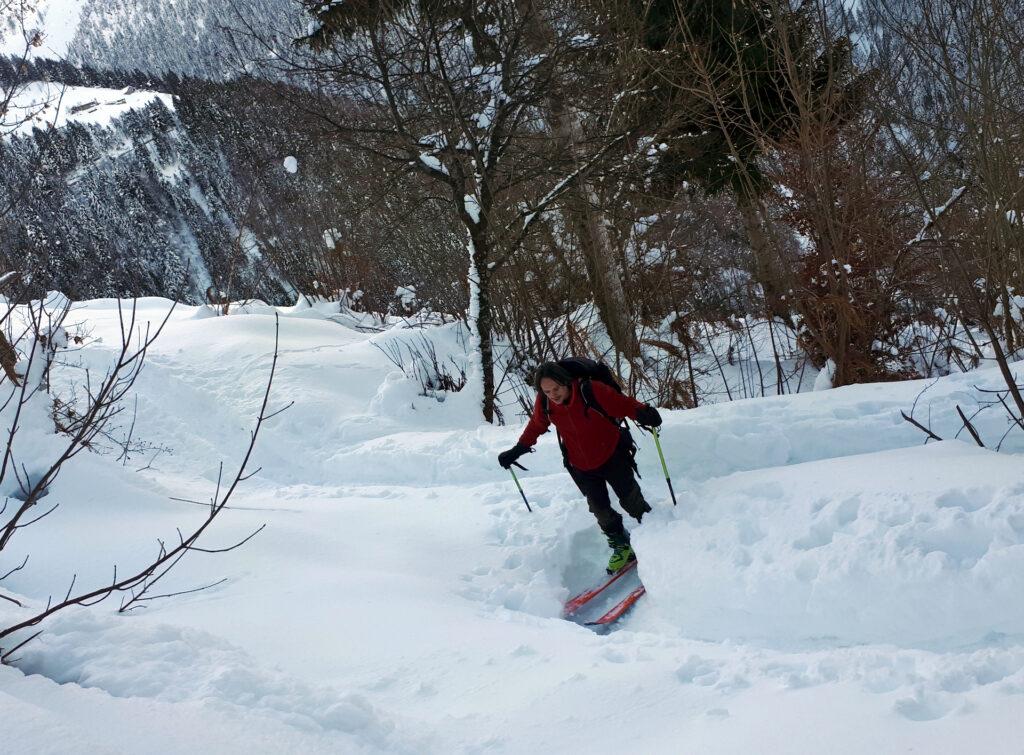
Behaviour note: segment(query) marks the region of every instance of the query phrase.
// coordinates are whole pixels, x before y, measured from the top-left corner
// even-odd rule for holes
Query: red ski
[[[568,617],[575,613],[592,600],[610,587],[626,574],[634,570],[638,562],[634,559],[612,575],[603,583],[596,587],[583,592],[566,602],[563,611],[563,617]],[[590,623],[605,623],[599,620],[598,622],[587,622]],[[636,600],[639,596],[632,601]]]
[[[626,613],[646,592],[646,588],[642,584],[626,596],[624,599],[599,618],[591,622],[586,622],[586,626],[604,626],[613,623]]]

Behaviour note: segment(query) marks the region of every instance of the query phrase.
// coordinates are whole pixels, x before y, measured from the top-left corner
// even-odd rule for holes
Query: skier
[[[532,415],[517,444],[498,455],[498,463],[506,470],[523,455],[531,451],[539,436],[554,424],[558,433],[566,468],[587,501],[612,550],[607,569],[610,575],[635,558],[621,515],[611,505],[607,485],[614,490],[624,511],[639,522],[650,509],[635,478],[635,445],[628,431],[619,421],[628,417],[647,427],[658,427],[662,421],[657,409],[625,395],[599,379],[575,378],[558,362],[544,362],[535,374],[535,386],[538,392]]]

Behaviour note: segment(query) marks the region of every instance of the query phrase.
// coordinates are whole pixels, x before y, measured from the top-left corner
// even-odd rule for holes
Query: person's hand
[[[517,444],[510,449],[503,452],[498,455],[498,462],[503,468],[508,469],[523,455],[531,451],[530,448],[517,443]]]
[[[657,409],[649,405],[645,405],[636,410],[636,422],[644,426],[654,428],[659,427],[662,423],[662,419]]]

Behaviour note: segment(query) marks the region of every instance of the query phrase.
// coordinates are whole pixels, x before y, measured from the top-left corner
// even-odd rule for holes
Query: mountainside
[[[170,3],[157,0],[86,0],[82,6],[77,31],[70,45],[69,59],[73,62],[109,70],[137,70],[155,74],[174,72],[181,75],[221,79],[233,77],[247,71],[247,61],[266,54],[253,34],[272,39],[278,34],[289,34],[284,44],[296,35],[301,13],[300,5],[293,0],[179,0]],[[249,30],[245,26],[257,18],[260,25]]]
[[[0,167],[0,194],[16,203],[11,231],[0,237],[0,256],[5,268],[30,272],[39,285],[93,296],[168,293],[184,283],[186,299],[199,302],[210,285],[222,286],[233,273],[239,289],[277,301],[287,290],[273,270],[258,270],[254,241],[246,258],[236,252],[241,232],[235,223],[238,188],[224,156],[204,152],[192,139],[167,96],[145,98],[140,106],[121,110],[130,89],[72,88],[63,92],[69,117],[56,129],[13,136]],[[91,115],[91,120],[76,119],[75,115]]]
[[[437,213],[414,193],[374,185],[375,173],[367,160],[320,134],[301,92],[249,79],[220,83],[174,77],[151,81],[164,95],[119,85],[128,80],[140,84],[150,79],[97,72],[56,63],[38,67],[38,74],[104,83],[106,87],[33,84],[20,94],[13,112],[37,102],[51,106],[0,144],[0,206],[14,205],[0,238],[0,262],[6,270],[31,271],[36,289],[58,289],[78,298],[118,295],[181,295],[190,302],[204,301],[209,286],[236,300],[254,297],[277,303],[293,302],[296,292],[317,293],[357,290],[379,311],[388,309],[397,281],[439,304],[459,309],[464,294],[450,256],[429,253],[459,244],[441,225],[428,223]],[[423,230],[415,240],[394,232],[392,219],[404,217]],[[57,127],[43,130],[32,126],[52,123]]]

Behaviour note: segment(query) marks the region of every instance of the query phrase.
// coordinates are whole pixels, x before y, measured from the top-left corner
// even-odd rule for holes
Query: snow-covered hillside
[[[223,79],[242,74],[266,53],[262,43],[281,37],[285,45],[300,32],[301,6],[289,0],[180,0],[170,3],[153,0],[39,0],[23,4],[21,0],[7,11],[14,16],[0,20],[0,55],[22,56],[26,51],[26,34],[30,40],[38,31],[41,36],[40,44],[29,49],[33,58],[66,59],[75,64],[106,70],[139,71],[158,76],[168,72],[204,78]],[[260,26],[249,31],[245,19],[260,19]]]
[[[289,45],[300,29],[301,5],[290,0],[182,0],[171,3],[154,0],[84,0],[77,32],[73,44],[72,57],[75,62],[103,69],[125,70],[136,69],[155,74],[170,72],[204,78],[230,78],[250,70],[254,62],[267,56],[268,45]]]
[[[78,30],[81,11],[85,0],[35,0],[35,2],[21,2],[3,6],[11,17],[0,19],[0,56],[8,55],[22,57],[26,52],[26,44],[38,31],[43,35],[39,47],[31,47],[30,52],[33,56],[42,57],[64,58],[68,53],[71,42]]]
[[[1000,455],[957,440],[931,444],[899,415],[913,406],[939,436],[951,438],[959,427],[954,408],[977,409],[975,385],[999,385],[995,372],[740,401],[667,414],[662,440],[680,501],[673,509],[650,437],[641,439],[642,486],[656,509],[633,533],[647,595],[614,632],[601,636],[559,617],[563,600],[601,574],[605,543],[562,466],[553,437],[545,435],[520,477],[534,510],[531,515],[494,457],[518,438],[519,420],[504,428],[481,425],[471,387],[442,401],[423,396],[377,347],[427,334],[443,357],[460,354],[454,326],[365,332],[329,305],[281,309],[280,358],[272,405],[295,404],[263,426],[255,460],[261,471],[240,489],[203,543],[210,549],[232,543],[266,522],[267,528],[241,549],[218,555],[189,554],[164,590],[181,590],[228,578],[209,590],[157,601],[125,617],[109,604],[63,612],[0,673],[5,752],[478,752],[713,753],[1019,752],[1024,715],[1024,479],[1024,434],[1010,434]],[[68,465],[47,498],[62,505],[52,516],[18,533],[16,547],[0,556],[0,575],[31,553],[30,566],[3,584],[37,607],[77,574],[78,584],[98,584],[153,555],[157,541],[205,516],[203,507],[173,499],[207,500],[214,492],[221,459],[231,472],[244,451],[270,367],[275,329],[272,309],[255,305],[228,317],[204,317],[206,309],[178,307],[137,383],[136,436],[171,450],[122,465],[109,456],[81,455]],[[119,339],[116,301],[81,304],[72,314],[97,336],[70,358],[98,371]],[[1002,436],[1005,418],[988,409],[975,420],[982,437]],[[142,303],[146,318],[159,319],[170,303],[152,298]],[[0,626],[19,609],[0,603]],[[58,380],[82,376],[69,366]]]
[[[132,110],[143,110],[158,99],[169,112],[174,110],[173,98],[169,94],[136,90],[130,87],[119,90],[94,87],[66,86],[50,82],[34,81],[15,91],[5,117],[6,121],[12,124],[11,134],[30,135],[35,127],[44,131],[52,128],[61,129],[74,123],[89,126],[109,127],[119,118]]]

